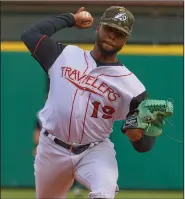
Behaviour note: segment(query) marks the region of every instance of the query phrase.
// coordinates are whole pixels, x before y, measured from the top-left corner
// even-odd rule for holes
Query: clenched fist
[[[84,7],[82,7],[76,12],[78,13],[73,14],[75,21],[75,27],[81,29],[86,29],[91,27],[93,23],[94,20],[90,13],[86,11],[84,11]]]

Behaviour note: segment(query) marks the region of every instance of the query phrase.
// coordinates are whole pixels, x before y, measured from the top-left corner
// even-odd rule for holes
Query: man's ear
[[[125,45],[129,37],[128,34],[125,38],[124,45]]]

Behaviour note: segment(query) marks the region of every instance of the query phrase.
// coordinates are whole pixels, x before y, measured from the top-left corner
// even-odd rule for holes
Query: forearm
[[[40,22],[37,22],[34,26],[30,27],[30,31],[33,27],[33,29],[41,34],[46,35],[49,37],[50,37],[55,33],[60,30],[67,27],[72,27],[75,23],[74,18],[71,13],[66,13],[64,14],[60,14],[62,15],[52,17],[47,19]]]
[[[131,141],[132,144],[136,151],[141,152],[146,152],[150,151],[153,147],[155,142],[155,137],[151,136],[147,136],[145,135],[143,136],[142,137],[142,138],[136,141]]]
[[[45,36],[50,37],[55,33],[60,30],[67,27],[71,27],[75,25],[75,21],[73,16],[69,13],[65,13],[58,16],[52,17],[42,21],[36,23],[31,26],[25,30],[21,36],[22,41],[23,41],[30,51],[33,52],[40,39]]]

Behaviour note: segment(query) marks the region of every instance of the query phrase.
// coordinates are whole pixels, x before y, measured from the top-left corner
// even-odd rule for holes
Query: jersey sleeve
[[[47,37],[45,37],[39,44],[37,48],[35,48],[34,53],[33,51],[32,55],[38,62],[47,74],[50,68],[55,61],[62,52],[66,45],[64,45],[58,42],[51,41],[51,39]]]
[[[126,71],[125,73],[130,75],[122,77],[119,84],[120,85],[118,89],[119,89],[120,100],[117,106],[117,120],[125,120],[128,115],[135,109],[136,109],[143,100],[146,99],[147,95],[147,94],[146,90],[144,86],[136,76],[128,70],[124,70]]]
[[[22,33],[21,38],[24,43],[33,56],[43,68],[47,73],[49,69],[61,53],[62,52],[66,45],[62,44],[58,41],[54,41],[51,37],[54,33],[64,28],[74,26],[75,23],[74,18],[70,13],[66,13],[58,16],[49,18],[39,22],[37,22],[29,27]]]
[[[148,92],[144,91],[143,92],[135,97],[134,96],[130,102],[129,108],[129,112],[128,115],[132,113],[134,110],[138,108],[139,104],[147,98],[147,93]]]

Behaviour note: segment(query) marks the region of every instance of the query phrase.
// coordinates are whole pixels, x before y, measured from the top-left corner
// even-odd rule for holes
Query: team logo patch
[[[127,118],[124,125],[124,128],[131,128],[139,126],[138,125],[137,121],[137,117],[135,116],[131,116]]]
[[[125,13],[121,13],[117,14],[114,18],[114,19],[119,20],[123,22],[127,21],[128,19],[128,15]]]

